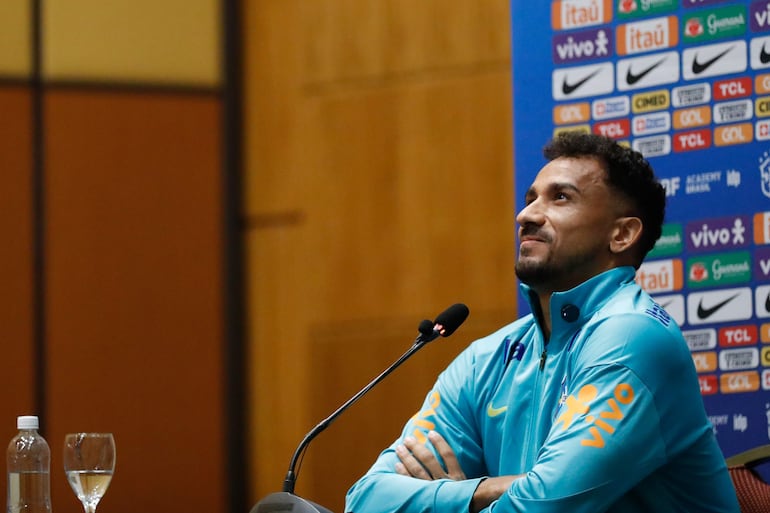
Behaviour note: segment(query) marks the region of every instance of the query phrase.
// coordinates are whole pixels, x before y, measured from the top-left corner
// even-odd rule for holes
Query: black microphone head
[[[424,337],[428,337],[432,335],[434,330],[434,323],[429,320],[425,319],[426,320],[421,321],[419,325],[418,330]]]
[[[469,310],[467,306],[461,303],[457,303],[449,307],[436,318],[435,324],[441,326],[440,332],[441,336],[448,337],[466,320],[469,314]]]

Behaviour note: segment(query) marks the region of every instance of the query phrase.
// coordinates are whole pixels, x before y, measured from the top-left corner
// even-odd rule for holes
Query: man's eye
[[[559,192],[555,194],[555,199],[562,200],[564,200],[569,199],[567,194],[566,194],[562,192]]]

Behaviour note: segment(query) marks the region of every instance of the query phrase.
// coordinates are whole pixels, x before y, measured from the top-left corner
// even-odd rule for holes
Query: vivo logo
[[[770,24],[770,2],[754,2],[750,7],[750,22],[751,30],[755,32],[764,31],[768,29]]]
[[[746,236],[746,231],[750,223],[748,217],[742,216],[731,218],[724,218],[690,222],[686,227],[688,249],[692,251],[707,250],[734,247],[746,247],[749,242]]]
[[[560,34],[553,38],[552,56],[555,63],[560,64],[568,62],[574,62],[587,60],[597,58],[605,58],[612,54],[613,50],[612,45],[611,33],[604,29],[598,29],[564,35]]]

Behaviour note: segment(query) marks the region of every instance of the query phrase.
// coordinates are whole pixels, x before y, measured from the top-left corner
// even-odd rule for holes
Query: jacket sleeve
[[[662,393],[677,401],[677,380],[665,382],[655,378],[656,374],[673,375],[680,360],[660,358],[660,348],[674,342],[669,334],[645,321],[624,317],[619,325],[614,322],[599,327],[592,337],[595,343],[582,350],[579,361],[571,371],[551,428],[533,467],[523,478],[516,480],[505,494],[488,508],[488,513],[551,513],[568,511],[572,513],[594,513],[606,511],[625,494],[667,461],[667,450],[661,426],[661,414],[656,396]]]
[[[474,353],[471,346],[455,359],[439,377],[433,388],[428,394],[420,411],[407,422],[399,438],[388,448],[381,453],[373,466],[347,493],[345,511],[357,513],[416,513],[439,511],[464,513],[468,511],[470,500],[484,473],[481,445],[476,424],[474,378]],[[462,469],[469,479],[462,481],[444,479],[429,481],[395,474],[395,464],[399,461],[394,449],[409,435],[426,444],[437,454],[426,437],[429,430],[435,430],[443,436],[454,450]]]

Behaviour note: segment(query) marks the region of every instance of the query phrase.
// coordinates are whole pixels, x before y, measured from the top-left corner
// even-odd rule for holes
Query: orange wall
[[[185,505],[203,511],[219,511],[226,502],[225,490],[222,313],[221,189],[219,121],[221,110],[216,96],[54,90],[46,93],[46,225],[47,427],[53,451],[60,450],[64,433],[76,431],[113,431],[118,449],[116,476],[100,508],[115,512],[143,509],[174,511]],[[53,473],[54,502],[60,506],[75,500],[59,467]],[[163,486],[148,477],[148,470],[163,479]]]
[[[508,0],[285,0],[244,2],[244,158],[245,162],[248,361],[250,368],[250,482],[253,501],[280,489],[293,450],[306,432],[383,369],[410,345],[420,321],[461,300],[472,310],[468,322],[451,338],[426,348],[319,437],[308,450],[296,489],[299,494],[340,512],[345,491],[398,434],[404,421],[416,411],[439,370],[471,340],[511,320],[515,310],[510,43]]]
[[[0,337],[4,340],[6,368],[0,379],[0,434],[11,440],[17,414],[38,414],[52,451],[52,499],[56,511],[83,511],[66,483],[61,458],[64,433],[76,431],[113,431],[118,451],[116,474],[99,510],[115,512],[152,511],[236,511],[231,483],[244,479],[239,468],[228,465],[228,411],[225,277],[229,272],[225,258],[225,176],[224,103],[221,4],[220,0],[117,0],[113,2],[73,0],[64,8],[55,2],[40,2],[42,66],[36,70],[32,53],[33,2],[12,0],[0,6],[0,109],[4,121],[0,131],[0,235],[6,241],[0,254],[0,274],[5,292],[0,299]],[[41,269],[35,269],[34,233],[42,229]],[[32,110],[38,99],[42,114],[37,124]],[[39,333],[43,351],[37,352],[35,333]],[[35,190],[41,191],[41,204],[33,203]],[[36,282],[42,284],[40,297],[34,294]]]
[[[0,296],[0,340],[2,340],[4,368],[0,375],[0,389],[2,393],[0,403],[0,432],[6,444],[14,435],[16,414],[30,411],[34,404],[35,382],[34,372],[35,358],[33,347],[33,301],[32,162],[31,95],[25,86],[0,86],[0,110],[3,114],[4,122],[0,124],[0,209],[0,236],[4,242],[0,258],[0,280],[3,292]]]

